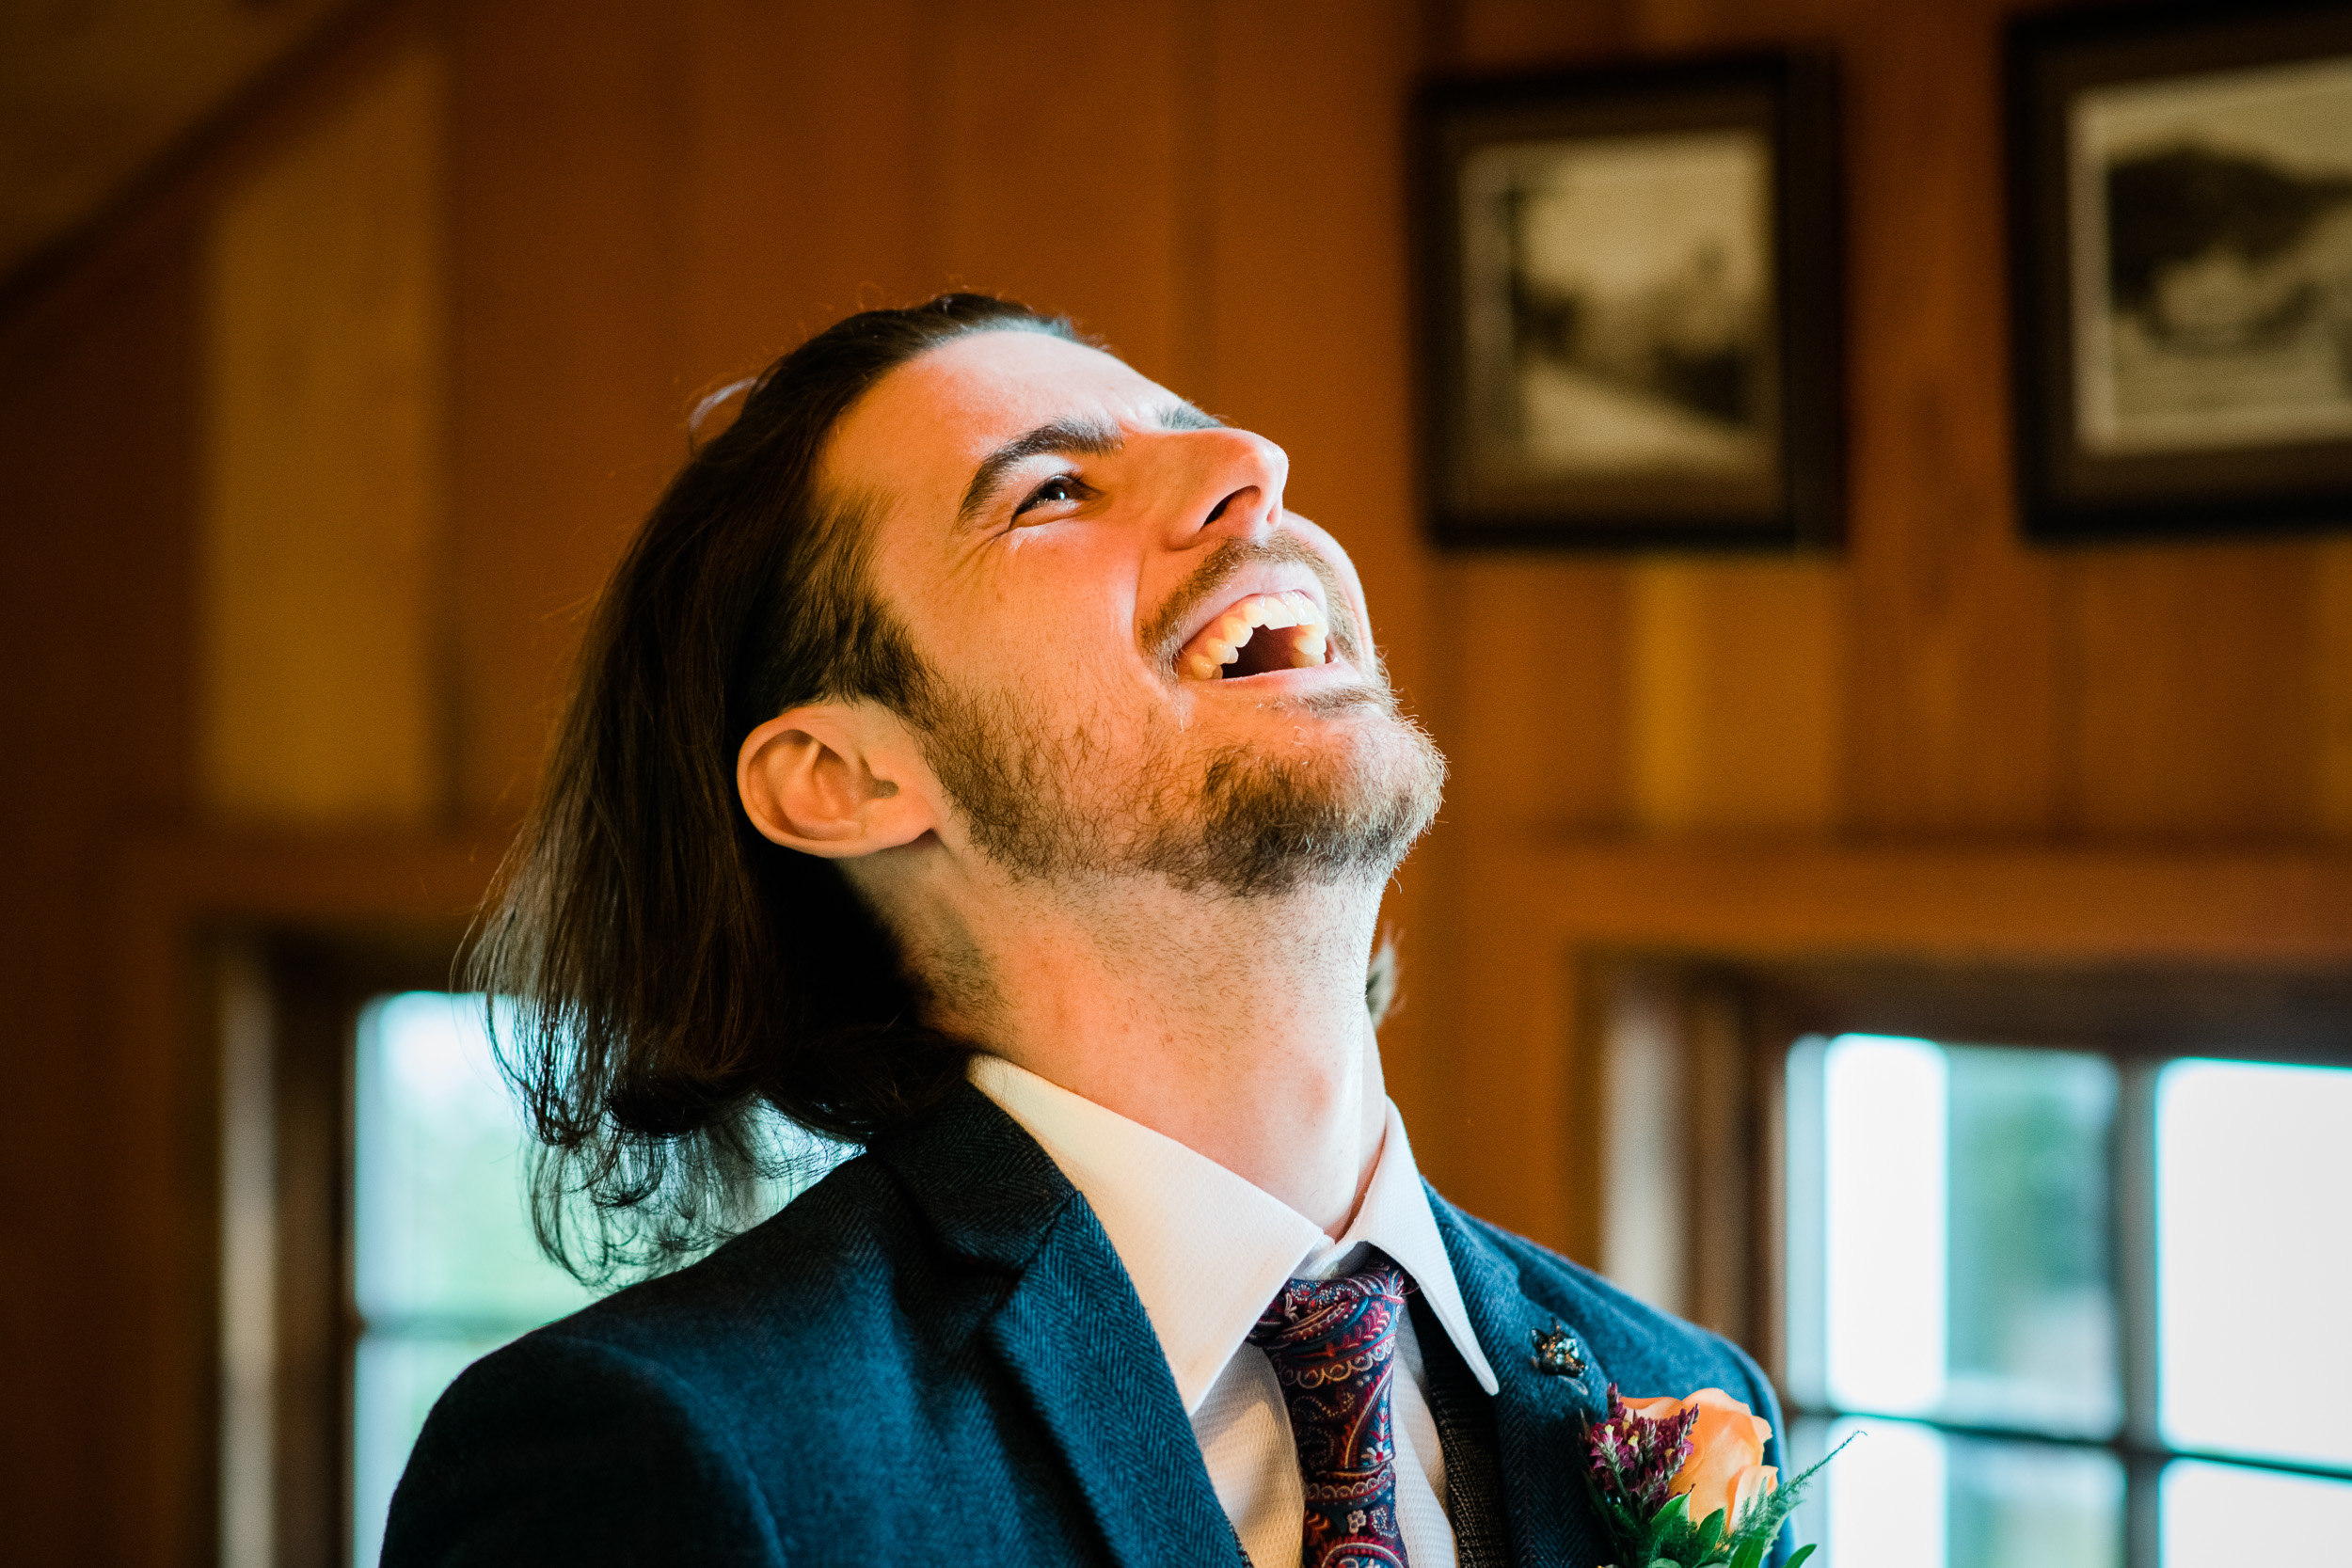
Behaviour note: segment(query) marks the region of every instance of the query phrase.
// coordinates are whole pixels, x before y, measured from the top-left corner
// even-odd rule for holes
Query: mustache
[[[1335,568],[1312,547],[1294,537],[1278,534],[1267,541],[1230,538],[1219,544],[1167,598],[1145,628],[1140,640],[1156,666],[1170,666],[1182,644],[1184,625],[1198,609],[1226,589],[1244,569],[1258,564],[1297,564],[1309,568],[1322,585],[1331,638],[1340,654],[1359,670],[1369,670],[1360,654],[1362,640],[1352,604]]]

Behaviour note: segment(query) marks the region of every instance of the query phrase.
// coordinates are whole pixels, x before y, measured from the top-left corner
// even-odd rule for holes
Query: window
[[[589,1303],[595,1295],[540,1252],[529,1219],[524,1180],[525,1129],[494,1061],[481,996],[413,990],[375,995],[358,1009],[354,1042],[350,1280],[354,1336],[349,1368],[351,1544],[357,1568],[376,1564],[390,1497],[434,1402],[468,1364],[524,1333]],[[757,1192],[757,1212],[771,1212],[850,1151],[808,1133],[775,1126],[767,1150],[779,1174]]]
[[[2352,1228],[2342,1205],[2352,1180],[2352,1069],[2195,1058],[2146,1062],[2088,1053],[1951,1045],[1915,1038],[1850,1035],[1802,1039],[1789,1054],[1786,1083],[1786,1374],[1792,1403],[1791,1461],[1800,1465],[1864,1430],[1822,1477],[1797,1527],[1833,1566],[1901,1562],[1925,1568],[2172,1568],[2267,1560],[2312,1561],[2314,1548],[2352,1538]]]
[[[594,1295],[538,1251],[525,1207],[521,1160],[524,1132],[491,1055],[480,997],[412,990],[376,997],[358,1015],[354,1088],[352,1291],[357,1332],[351,1376],[353,1560],[361,1568],[376,1563],[389,1498],[432,1403],[466,1365],[522,1333],[586,1304]]]

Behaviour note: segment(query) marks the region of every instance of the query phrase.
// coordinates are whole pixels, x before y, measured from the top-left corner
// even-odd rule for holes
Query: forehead
[[[889,372],[851,407],[828,443],[823,467],[826,487],[835,493],[865,491],[917,502],[944,497],[951,506],[980,459],[1010,437],[1059,417],[1087,413],[1126,422],[1144,422],[1147,411],[1172,399],[1164,389],[1107,354],[1039,332],[1001,329],[952,340]]]

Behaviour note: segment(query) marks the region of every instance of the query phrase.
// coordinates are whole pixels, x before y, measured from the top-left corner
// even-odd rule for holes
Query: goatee
[[[1402,712],[1376,666],[1372,683],[1292,703],[1302,715],[1337,732],[1307,755],[1275,754],[1244,744],[1187,754],[1175,732],[1163,732],[1137,764],[1114,769],[1083,722],[1061,728],[1037,705],[1002,694],[965,693],[934,677],[917,722],[927,760],[966,819],[976,848],[1014,876],[1037,879],[1157,877],[1183,890],[1252,897],[1354,881],[1375,883],[1392,872],[1436,816],[1447,768],[1427,733]]]

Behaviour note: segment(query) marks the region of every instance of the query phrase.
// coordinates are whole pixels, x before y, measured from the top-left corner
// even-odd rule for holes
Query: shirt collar
[[[1194,1412],[1276,1293],[1292,1276],[1330,1277],[1362,1246],[1376,1246],[1409,1275],[1482,1387],[1494,1395],[1499,1382],[1474,1334],[1398,1113],[1391,1101],[1371,1184],[1346,1234],[1335,1241],[1279,1199],[1187,1147],[995,1056],[977,1054],[968,1069],[972,1082],[1027,1131],[1088,1201],[1124,1266],[1168,1360],[1186,1412]]]

